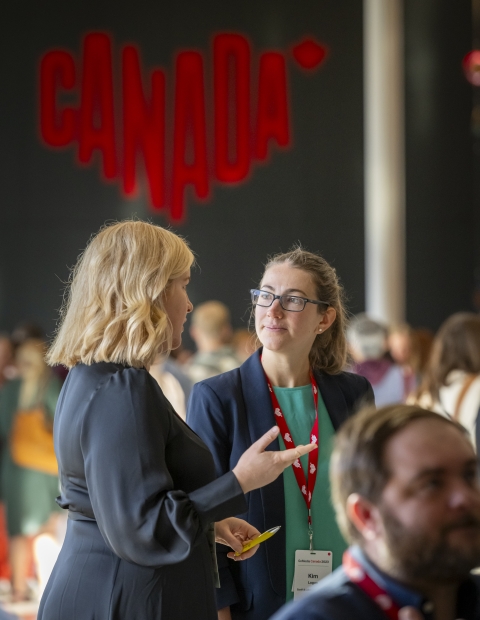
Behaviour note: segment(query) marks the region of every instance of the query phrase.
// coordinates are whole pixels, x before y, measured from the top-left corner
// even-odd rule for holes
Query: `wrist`
[[[251,489],[249,485],[246,477],[238,466],[237,466],[232,469],[232,472],[235,476],[244,494],[248,493]]]

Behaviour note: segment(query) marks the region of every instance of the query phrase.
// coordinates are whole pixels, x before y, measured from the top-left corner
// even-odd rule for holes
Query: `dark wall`
[[[140,0],[134,3],[47,0],[43,3],[9,3],[2,11],[4,17],[0,49],[0,184],[0,329],[10,329],[21,319],[36,319],[52,334],[68,270],[93,233],[106,221],[135,216],[170,226],[170,218],[151,210],[144,190],[134,199],[126,199],[118,182],[105,183],[101,178],[98,155],[89,167],[76,164],[76,148],[51,149],[38,136],[38,61],[49,48],[65,48],[80,61],[82,38],[89,31],[109,31],[113,37],[115,78],[118,89],[121,47],[131,41],[140,47],[145,73],[155,67],[163,67],[167,80],[167,104],[172,106],[174,81],[173,62],[178,49],[196,49],[205,52],[207,96],[211,93],[211,41],[213,33],[233,31],[245,34],[251,42],[254,62],[267,50],[280,50],[287,59],[292,140],[288,150],[271,143],[269,161],[254,165],[249,179],[238,186],[214,184],[210,201],[203,205],[189,193],[186,221],[172,227],[186,237],[197,255],[199,267],[190,286],[193,303],[218,297],[232,308],[234,324],[240,327],[248,305],[248,289],[257,283],[267,254],[288,248],[298,240],[311,250],[320,251],[335,265],[349,296],[352,313],[364,309],[362,1],[358,0],[252,1],[234,4],[218,0],[169,3]],[[476,210],[472,196],[471,89],[461,73],[461,59],[471,46],[470,1],[405,0],[407,207],[407,318],[411,323],[435,328],[452,311],[470,308],[474,278]],[[308,73],[298,67],[290,54],[291,46],[308,34],[329,48],[328,57],[318,70]],[[211,163],[211,127],[207,128]]]
[[[99,157],[88,168],[76,165],[76,148],[48,149],[38,137],[37,67],[40,56],[50,48],[65,48],[80,58],[82,35],[88,31],[110,31],[114,41],[114,64],[118,79],[120,47],[130,41],[139,45],[145,70],[161,65],[167,74],[167,104],[173,97],[173,60],[176,50],[188,48],[203,50],[209,68],[211,36],[217,31],[234,31],[248,35],[256,59],[265,50],[278,49],[287,56],[292,138],[287,151],[271,145],[270,161],[254,166],[249,180],[237,186],[215,186],[208,205],[189,198],[186,222],[172,227],[187,238],[197,255],[199,267],[190,286],[194,304],[209,298],[220,298],[232,308],[234,324],[240,327],[248,305],[248,290],[257,283],[267,254],[288,248],[298,240],[309,249],[322,252],[336,267],[350,296],[353,312],[364,308],[363,240],[362,3],[357,0],[339,3],[335,0],[306,0],[300,3],[286,0],[246,1],[234,4],[220,0],[167,3],[141,0],[132,3],[48,0],[44,3],[10,3],[0,44],[2,54],[0,108],[1,197],[0,218],[0,329],[10,329],[20,319],[38,319],[51,334],[61,300],[62,282],[92,233],[108,220],[135,216],[168,226],[169,219],[152,211],[144,192],[131,201],[123,196],[118,183],[104,183],[99,176]],[[329,48],[328,58],[318,70],[307,74],[297,66],[289,53],[290,46],[310,34]],[[207,69],[207,83],[212,73]]]
[[[471,3],[467,1],[405,0],[406,95],[407,265],[407,312],[409,321],[415,325],[436,329],[445,318],[455,311],[472,309],[477,232],[475,228],[478,208],[473,199],[473,155],[470,122],[472,107],[472,89],[462,73],[462,59],[472,46]]]

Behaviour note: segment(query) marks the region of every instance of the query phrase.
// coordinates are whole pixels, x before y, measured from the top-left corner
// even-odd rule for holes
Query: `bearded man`
[[[332,496],[339,526],[351,545],[345,554],[342,567],[324,579],[300,600],[282,608],[271,620],[382,620],[389,619],[422,620],[479,620],[480,582],[469,572],[480,565],[480,488],[476,454],[463,427],[448,419],[416,406],[395,405],[376,410],[364,410],[346,422],[338,434],[330,466]]]

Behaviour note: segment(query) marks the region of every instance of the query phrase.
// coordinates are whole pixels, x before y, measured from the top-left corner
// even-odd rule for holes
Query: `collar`
[[[414,607],[420,611],[426,620],[433,620],[433,603],[422,594],[406,586],[379,569],[366,555],[358,546],[353,546],[350,551],[355,560],[360,563],[369,576],[390,595],[393,600],[398,604],[400,608],[408,606]],[[480,609],[480,594],[479,581],[474,578],[474,576],[470,576],[460,585],[457,600],[457,616],[465,620],[477,620]]]

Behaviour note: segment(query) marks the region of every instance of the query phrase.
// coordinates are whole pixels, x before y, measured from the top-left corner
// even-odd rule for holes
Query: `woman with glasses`
[[[328,470],[332,439],[339,426],[365,402],[373,402],[373,392],[366,378],[343,372],[347,354],[345,333],[346,314],[342,299],[343,293],[334,269],[321,257],[297,247],[290,252],[274,256],[267,264],[259,288],[251,291],[257,337],[261,346],[240,368],[196,384],[192,393],[186,421],[206,442],[214,456],[217,475],[221,475],[233,467],[245,449],[275,423],[280,427],[280,434],[274,449],[284,449],[310,441],[318,444],[319,449],[286,469],[281,477],[261,490],[249,492],[247,512],[240,515],[262,532],[280,524],[281,530],[260,547],[258,552],[248,563],[232,562],[226,558],[226,548],[218,549],[221,588],[217,592],[219,619],[265,620],[293,596],[296,550],[313,550],[329,552],[333,558],[332,569],[340,565],[345,544],[336,524],[330,498]]]

